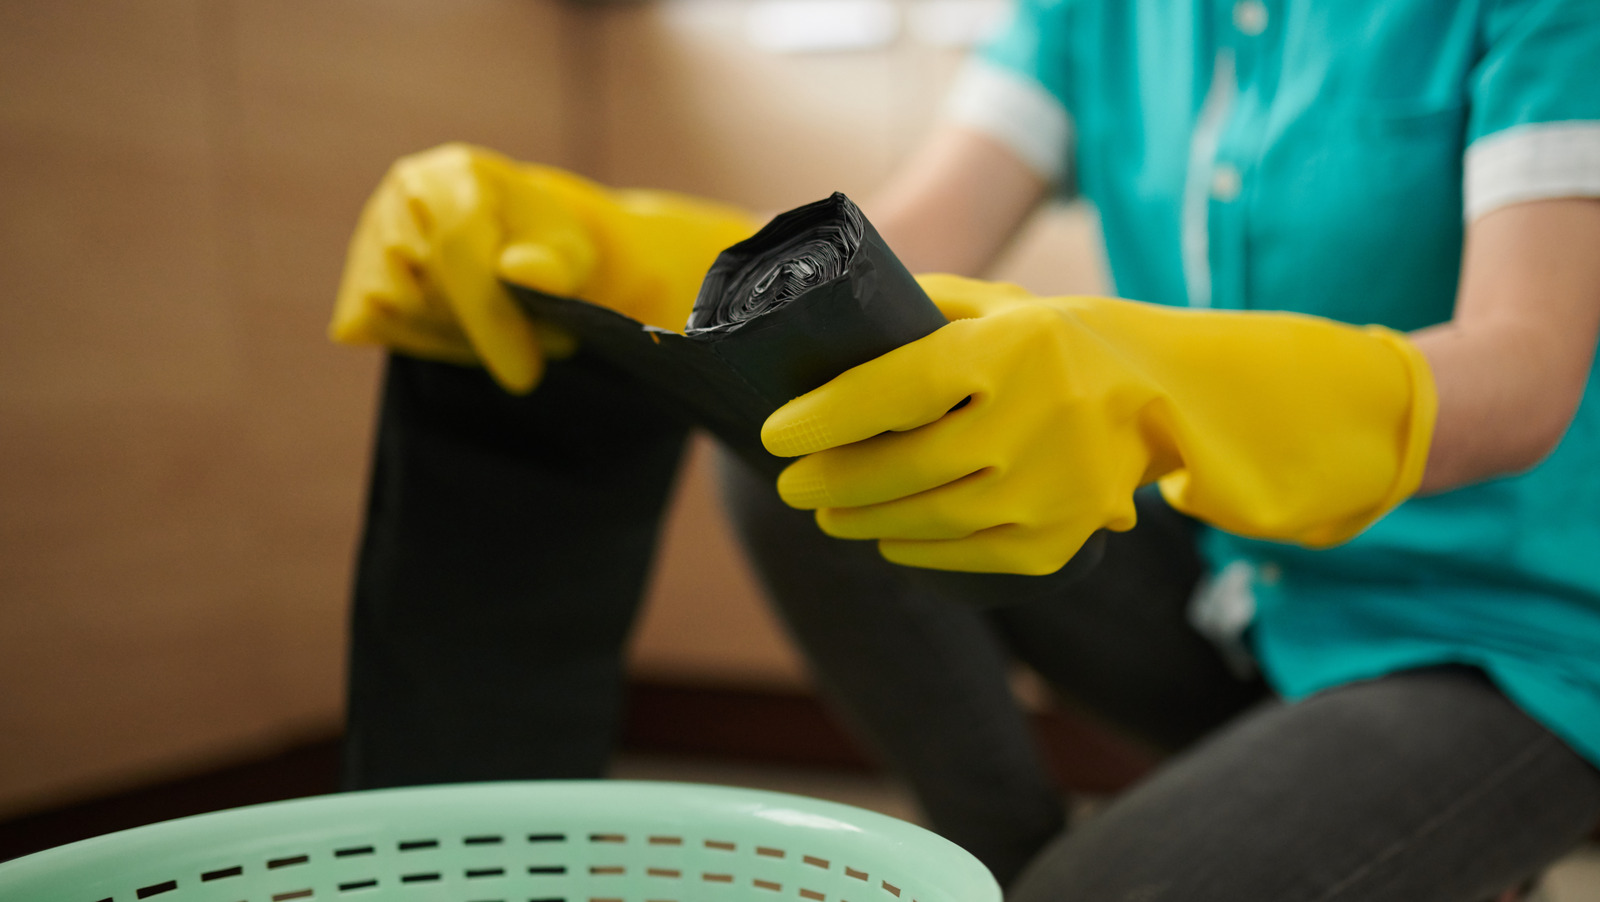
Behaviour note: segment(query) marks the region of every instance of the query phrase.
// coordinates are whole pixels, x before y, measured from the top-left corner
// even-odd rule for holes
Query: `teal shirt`
[[[1600,0],[1022,0],[1010,25],[986,46],[953,95],[951,115],[1006,142],[1044,175],[1072,185],[1098,208],[1118,295],[1167,304],[1295,311],[1409,331],[1450,319],[1466,221],[1505,204],[1544,197],[1600,196]],[[1482,666],[1512,698],[1591,760],[1600,763],[1600,395],[1591,372],[1589,389],[1564,440],[1548,459],[1529,473],[1406,502],[1350,543],[1320,552],[1210,531],[1202,545],[1215,573],[1228,568],[1253,615],[1247,637],[1275,688],[1290,698],[1408,668],[1455,661]]]

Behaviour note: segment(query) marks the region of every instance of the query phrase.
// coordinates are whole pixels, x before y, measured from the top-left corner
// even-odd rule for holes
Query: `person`
[[[947,121],[865,209],[911,270],[979,274],[1050,188],[1072,180],[1098,208],[1118,295],[1138,299],[1036,298],[1014,287],[943,275],[923,285],[954,322],[783,407],[763,430],[768,449],[798,459],[773,488],[728,465],[729,501],[759,570],[825,689],[912,782],[935,827],[977,851],[1017,898],[1481,900],[1534,875],[1600,821],[1600,559],[1600,403],[1590,389],[1600,310],[1600,94],[1600,10],[1586,0],[1120,3],[1103,0],[1026,0],[959,82]],[[685,426],[656,415],[647,393],[509,306],[497,277],[676,325],[714,252],[755,225],[738,212],[669,194],[612,191],[555,171],[453,146],[400,162],[364,212],[335,314],[335,337],[391,346],[351,639],[351,783],[596,774],[615,721],[618,657]],[[1088,710],[1178,754],[1093,819],[1067,828],[1003,679],[1016,653]],[[1103,563],[1063,597],[980,613],[918,596],[900,567],[1048,572],[1098,528],[1112,529]]]

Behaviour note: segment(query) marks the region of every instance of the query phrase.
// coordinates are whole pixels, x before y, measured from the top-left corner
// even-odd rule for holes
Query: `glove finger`
[[[557,297],[579,297],[593,276],[597,261],[597,255],[592,243],[576,228],[552,227],[520,234],[501,251],[497,264],[498,275],[507,281]]]
[[[1023,575],[1045,575],[1056,572],[1066,565],[1093,533],[1092,527],[1042,531],[1017,524],[1008,524],[981,531],[960,539],[923,541],[885,540],[879,542],[879,553],[892,563],[930,569],[975,572],[1009,573]]]
[[[473,361],[472,351],[447,305],[432,299],[438,288],[427,278],[433,254],[429,233],[437,226],[421,193],[413,166],[395,166],[363,209],[360,223],[352,239],[329,333],[336,341],[383,344],[436,359]]]
[[[939,420],[973,391],[963,369],[951,363],[963,358],[964,323],[952,323],[925,337],[847,371],[819,388],[789,402],[769,417],[763,425],[761,436],[766,450],[780,457],[795,457],[858,442],[889,431],[907,431]]]
[[[505,181],[506,201],[501,207],[506,231],[504,248],[498,260],[499,275],[508,281],[558,297],[580,297],[596,275],[600,257],[593,226],[579,216],[586,194],[596,189],[583,187],[581,179],[536,168]]]
[[[473,361],[474,357],[461,329],[444,308],[428,302],[422,280],[411,263],[376,242],[366,241],[352,245],[335,303],[328,333],[333,340],[349,344],[380,344],[438,359]]]
[[[402,188],[410,218],[391,217],[393,246],[404,254],[406,229],[413,228],[426,240],[422,268],[429,278],[422,295],[446,308],[480,361],[505,389],[520,394],[533,389],[543,372],[543,358],[531,323],[522,315],[498,279],[496,269],[503,238],[498,202],[509,167],[499,157],[462,146],[447,146],[412,158],[392,170],[393,178]]]
[[[932,490],[986,468],[993,457],[989,445],[992,432],[981,429],[981,413],[967,406],[948,413],[938,421],[907,432],[889,432],[858,442],[809,455],[788,466],[777,479],[777,490],[786,504],[799,509],[850,508],[881,504]]]
[[[410,356],[467,366],[479,365],[481,361],[475,351],[461,337],[451,343],[442,342],[432,335],[420,332],[403,320],[382,319],[376,321],[364,343],[379,345]]]
[[[335,341],[348,344],[377,344],[420,357],[462,363],[475,363],[477,358],[458,324],[426,301],[409,265],[392,254],[359,255],[352,253],[336,303],[328,334]]]
[[[430,234],[434,227],[434,214],[429,211],[426,201],[406,188],[399,177],[391,177],[373,198],[363,214],[363,226],[387,254],[396,255],[420,271],[432,253]]]
[[[1022,301],[1030,297],[1026,290],[1011,283],[991,282],[943,273],[931,273],[916,276],[916,280],[947,319],[954,320],[975,318]]]
[[[857,507],[831,507],[818,510],[816,520],[822,532],[840,539],[951,540],[964,538],[977,532],[1007,523],[1009,519],[993,505],[993,471],[984,470],[925,492],[884,503]]]
[[[349,343],[371,341],[371,320],[380,313],[386,302],[397,309],[415,304],[419,299],[420,290],[409,269],[397,268],[389,250],[390,237],[393,229],[387,222],[392,216],[406,212],[395,203],[396,191],[389,178],[366,203],[349,246],[336,299],[330,334],[335,340]]]
[[[519,310],[501,286],[491,281],[471,295],[457,286],[451,293],[462,328],[478,356],[494,378],[510,392],[520,394],[531,391],[543,375],[544,359],[534,324]]]
[[[452,309],[464,335],[492,376],[507,390],[518,394],[530,391],[543,375],[544,361],[534,325],[519,309],[496,276],[497,234],[480,221],[467,222],[438,237],[437,289]]]

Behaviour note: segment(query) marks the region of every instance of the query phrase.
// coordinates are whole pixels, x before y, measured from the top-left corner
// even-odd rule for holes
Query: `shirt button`
[[[1283,576],[1281,566],[1274,562],[1269,561],[1260,565],[1257,570],[1257,577],[1261,584],[1271,587],[1277,585]]]
[[[1262,0],[1241,0],[1233,7],[1233,20],[1236,27],[1245,34],[1251,36],[1260,35],[1266,28],[1268,21],[1268,11]]]
[[[1211,195],[1218,201],[1229,202],[1237,198],[1242,187],[1242,181],[1241,176],[1237,168],[1230,164],[1223,163],[1217,166],[1213,172],[1211,182]]]

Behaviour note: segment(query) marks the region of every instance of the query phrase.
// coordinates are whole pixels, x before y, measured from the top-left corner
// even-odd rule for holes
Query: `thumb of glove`
[[[577,226],[544,228],[534,234],[512,235],[499,254],[497,269],[500,277],[510,282],[557,297],[579,297],[594,275],[598,262],[598,253],[592,241]]]
[[[535,325],[521,312],[504,287],[485,264],[496,255],[491,244],[493,236],[476,229],[464,229],[440,241],[439,257],[456,265],[440,265],[438,276],[443,295],[450,303],[463,333],[485,367],[504,388],[515,394],[526,394],[537,385],[544,372],[545,362]],[[472,266],[471,260],[483,261]]]

